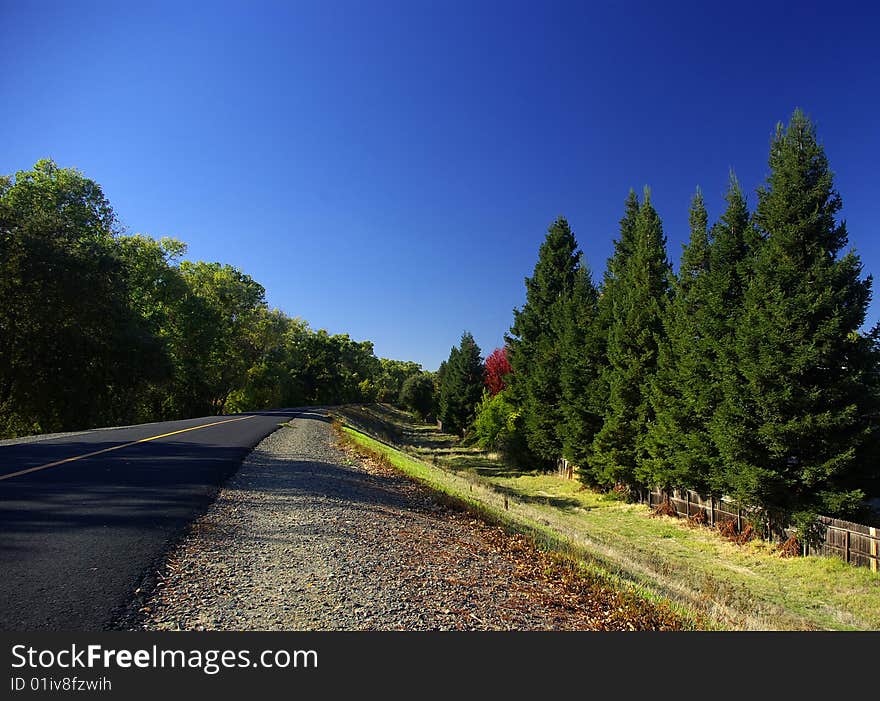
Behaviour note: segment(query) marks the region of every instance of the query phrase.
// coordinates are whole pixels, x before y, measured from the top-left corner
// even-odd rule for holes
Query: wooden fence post
[[[686,495],[686,516],[689,520],[690,516],[690,491],[689,489],[685,491]]]
[[[871,537],[870,552],[871,556],[870,561],[870,568],[872,572],[878,572],[878,550],[880,550],[880,543],[877,538],[877,529],[874,527],[869,527],[869,536]]]
[[[710,496],[710,525],[713,526],[715,525],[715,501],[714,496]]]
[[[849,529],[845,529],[845,546],[844,550],[845,554],[845,562],[849,564],[850,558],[850,533]]]
[[[742,512],[741,507],[737,506],[737,531],[741,533],[742,531]]]

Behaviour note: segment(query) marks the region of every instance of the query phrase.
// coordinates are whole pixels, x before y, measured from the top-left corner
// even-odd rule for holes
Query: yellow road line
[[[12,473],[0,476],[0,481],[23,475],[57,466],[70,462],[95,456],[112,451],[121,449],[135,445],[186,432],[232,422],[255,418],[256,415],[248,415],[250,416],[239,417],[191,427],[142,439],[84,454],[67,458],[42,465],[29,468]]]

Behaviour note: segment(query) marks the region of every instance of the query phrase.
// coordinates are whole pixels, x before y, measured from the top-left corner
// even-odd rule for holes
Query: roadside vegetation
[[[417,363],[376,358],[372,343],[311,329],[306,322],[267,307],[264,288],[243,271],[224,263],[185,260],[186,244],[174,239],[125,233],[100,186],[79,172],[42,159],[31,170],[0,178],[0,437],[283,407],[358,401],[397,401],[405,379],[422,371]]]
[[[596,282],[565,217],[559,217],[548,227],[532,276],[526,279],[526,304],[515,310],[505,347],[490,354],[482,368],[484,387],[478,390],[480,352],[467,332],[438,371],[437,416],[446,431],[503,456],[507,465],[551,470],[565,457],[584,486],[634,496],[650,490],[690,489],[705,496],[732,498],[749,515],[743,529],[769,539],[788,539],[791,551],[823,541],[818,515],[858,521],[870,519],[869,497],[880,497],[880,327],[863,329],[873,284],[856,253],[849,249],[846,226],[840,218],[842,200],[812,122],[797,110],[787,126],[779,125],[771,141],[767,177],[752,211],[737,178],[731,172],[724,213],[713,224],[698,188],[689,207],[690,234],[676,273],[670,264],[663,225],[647,187],[640,198],[633,190],[626,199],[619,233],[601,283]]]
[[[761,539],[738,545],[707,526],[690,524],[684,519],[656,515],[644,505],[627,502],[619,493],[599,491],[541,469],[511,468],[499,454],[463,445],[459,437],[444,433],[391,406],[346,406],[335,410],[346,440],[387,460],[395,468],[493,519],[531,536],[544,547],[578,561],[584,572],[621,587],[631,587],[641,596],[675,602],[683,618],[700,627],[751,629],[880,629],[880,578],[866,569],[852,567],[832,557],[787,558],[773,545]]]

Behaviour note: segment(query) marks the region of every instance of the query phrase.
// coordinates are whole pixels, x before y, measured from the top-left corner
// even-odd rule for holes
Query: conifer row
[[[871,277],[864,277],[859,256],[849,250],[845,223],[838,220],[842,202],[812,122],[798,110],[785,128],[780,123],[771,144],[768,177],[752,214],[736,176],[731,172],[724,213],[712,226],[699,189],[690,204],[690,233],[676,276],[670,267],[662,223],[647,188],[640,200],[632,190],[626,200],[618,238],[601,284],[596,285],[567,221],[560,217],[550,226],[532,276],[526,279],[526,304],[516,311],[508,340],[513,385],[507,393],[521,413],[524,437],[536,460],[549,464],[562,455],[577,465],[583,480],[605,486],[681,488],[734,497],[743,504],[784,513],[794,520],[819,512],[834,515],[854,514],[867,488],[876,483],[878,330],[862,333],[871,291]]]

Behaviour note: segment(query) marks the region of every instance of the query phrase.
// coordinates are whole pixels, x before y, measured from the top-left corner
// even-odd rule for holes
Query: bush
[[[477,444],[482,448],[488,450],[500,450],[506,438],[509,429],[508,424],[510,417],[515,413],[516,409],[509,401],[504,391],[499,392],[492,397],[489,391],[485,391],[477,408],[473,431]]]
[[[528,448],[522,425],[521,411],[511,402],[509,391],[504,390],[493,396],[488,391],[484,392],[483,397],[477,408],[477,412],[473,427],[473,433],[476,444],[485,450],[494,450],[500,452],[508,464],[523,467],[535,461],[535,457]]]
[[[373,382],[368,379],[363,379],[358,385],[358,391],[360,396],[360,400],[367,403],[378,401],[382,402],[384,400],[377,397],[377,390]]]
[[[404,382],[400,392],[399,401],[402,406],[412,412],[418,417],[427,422],[435,413],[435,388],[432,373],[422,372],[407,378]]]

